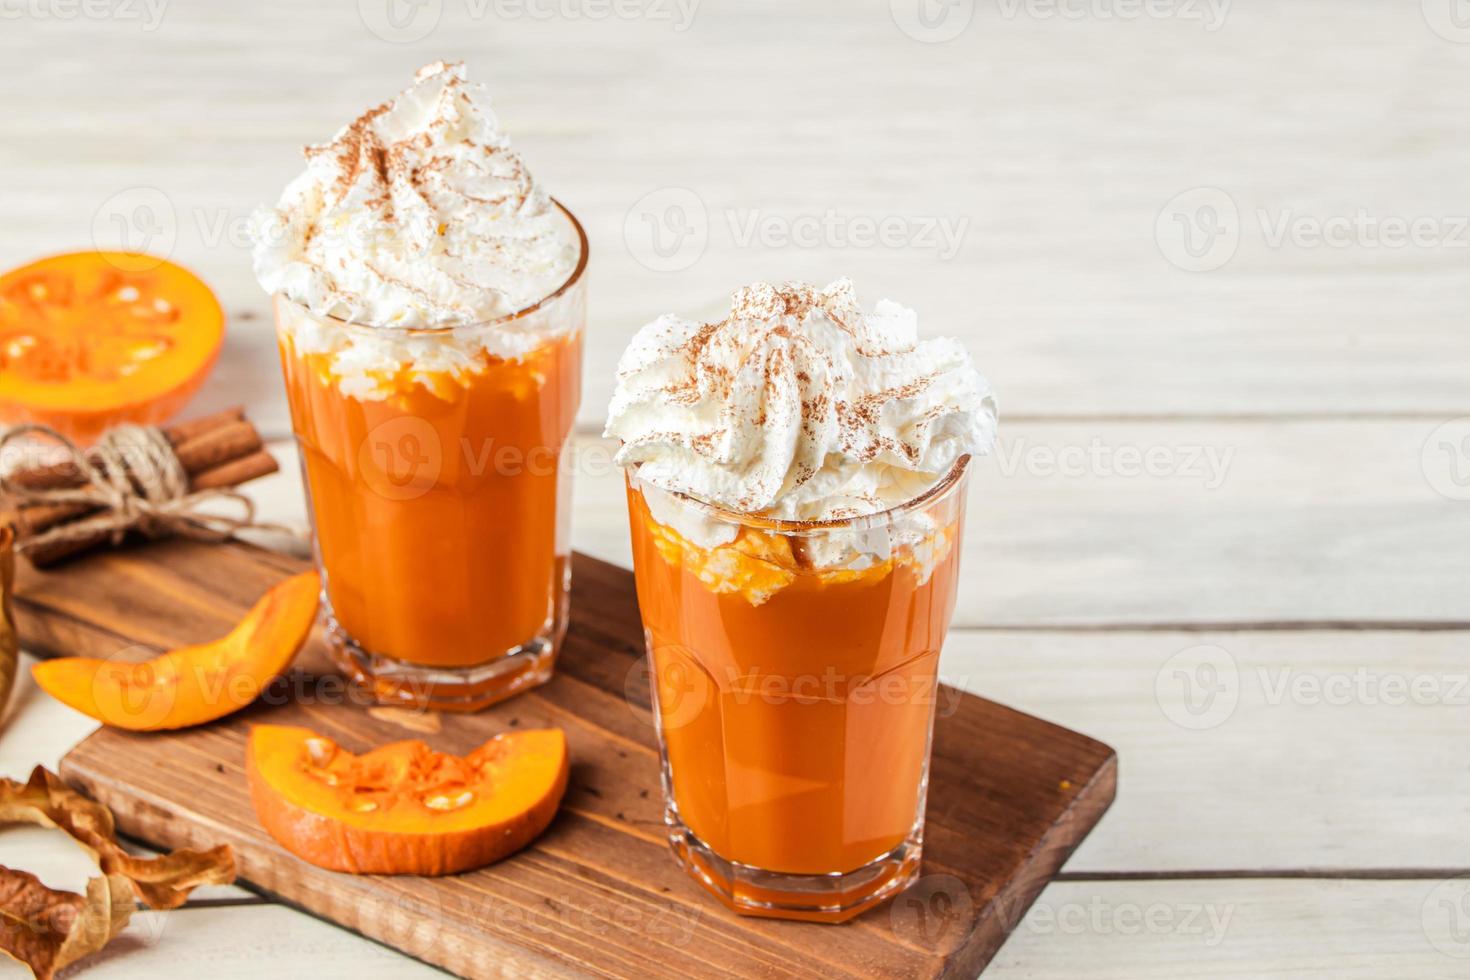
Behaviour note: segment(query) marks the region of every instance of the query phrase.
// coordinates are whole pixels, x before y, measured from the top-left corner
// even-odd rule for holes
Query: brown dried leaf
[[[89,879],[86,896],[50,889],[29,873],[0,867],[0,950],[27,966],[38,980],[51,980],[58,971],[86,956],[99,951],[125,927],[135,906],[127,879],[119,874]]]
[[[25,784],[0,778],[0,825],[26,823],[61,829],[92,852],[101,870],[109,876],[119,875],[127,880],[138,897],[153,909],[173,909],[183,904],[194,887],[209,884],[227,884],[235,880],[236,870],[232,848],[224,844],[203,852],[184,849],[156,857],[138,857],[127,853],[118,843],[112,814],[107,808],[80,795],[39,765]]]
[[[18,644],[12,610],[11,596],[13,587],[15,563],[14,550],[14,530],[9,524],[0,526],[0,715],[2,717],[14,684],[18,662]]]

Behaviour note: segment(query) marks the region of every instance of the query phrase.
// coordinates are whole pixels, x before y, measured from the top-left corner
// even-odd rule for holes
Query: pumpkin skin
[[[278,843],[303,860],[329,870],[362,874],[449,875],[485,866],[520,850],[541,834],[553,819],[567,784],[569,765],[564,733],[556,728],[499,734],[463,758],[435,752],[419,740],[392,743],[358,757],[306,728],[257,724],[251,731],[246,764],[252,802],[262,825]]]
[[[64,658],[45,661],[33,666],[33,676],[41,689],[69,706],[109,726],[134,731],[155,731],[191,727],[221,718],[252,703],[268,685],[288,668],[312,631],[315,622],[321,588],[318,574],[312,571],[284,580],[265,594],[229,634],[217,641],[180,648],[145,662],[133,664],[90,658]]]
[[[79,443],[91,443],[109,427],[122,423],[157,425],[180,411],[204,383],[222,347],[226,317],[215,295],[198,277],[179,266],[151,256],[121,252],[88,251],[51,256],[0,275],[0,421],[44,423]]]

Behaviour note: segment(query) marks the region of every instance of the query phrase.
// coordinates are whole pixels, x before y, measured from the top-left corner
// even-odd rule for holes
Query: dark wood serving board
[[[160,847],[234,845],[244,882],[294,905],[466,977],[696,977],[973,977],[981,971],[1035,897],[1112,802],[1117,758],[1105,744],[986,700],[946,688],[938,705],[923,878],[911,891],[841,927],[751,919],[733,915],[687,878],[670,857],[662,821],[654,732],[631,572],[579,555],[575,561],[571,627],[554,682],[475,716],[439,715],[440,731],[420,734],[351,702],[315,637],[283,691],[222,722],[177,734],[140,735],[102,729],[63,760],[63,777],[114,809],[123,832]],[[420,736],[435,747],[459,753],[510,727],[559,726],[567,732],[574,765],[563,808],[547,833],[527,850],[490,868],[452,878],[358,877],[318,870],[277,847],[254,820],[242,768],[248,726],[265,721],[314,727],[357,752],[386,741]],[[224,634],[268,586],[305,566],[295,559],[243,545],[211,546],[179,541],[90,556],[48,572],[21,570],[16,611],[24,646],[40,655],[139,656]]]

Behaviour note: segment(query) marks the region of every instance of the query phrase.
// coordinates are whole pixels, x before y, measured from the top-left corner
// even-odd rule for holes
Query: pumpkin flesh
[[[226,318],[216,297],[202,281],[180,266],[153,257],[126,253],[93,251],[52,256],[0,275],[0,421],[42,423],[79,442],[93,442],[106,428],[121,423],[158,424],[180,411],[203,383],[222,346]]]
[[[142,663],[126,663],[90,658],[59,658],[34,665],[34,677],[41,689],[69,706],[109,726],[134,731],[170,730],[198,725],[224,717],[255,701],[269,684],[286,671],[309,636],[316,617],[321,588],[318,574],[310,571],[286,580],[272,588],[228,635],[213,642],[183,647]]]
[[[253,805],[265,829],[284,847],[307,862],[332,870],[354,873],[444,875],[477,868],[506,857],[530,843],[551,823],[567,784],[568,760],[564,733],[554,728],[500,734],[464,757],[437,752],[419,740],[392,743],[358,756],[306,728],[258,724],[252,730],[246,760]]]

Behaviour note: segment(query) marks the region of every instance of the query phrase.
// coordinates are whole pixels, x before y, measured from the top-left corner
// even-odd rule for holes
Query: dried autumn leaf
[[[117,842],[112,812],[66,786],[58,777],[38,765],[26,784],[0,778],[0,825],[25,823],[61,829],[92,852],[101,870],[109,876],[119,875],[127,880],[138,897],[153,909],[171,909],[183,905],[192,889],[205,884],[226,884],[235,880],[236,868],[232,849],[224,844],[203,852],[184,849],[155,857],[139,857],[127,853]]]
[[[14,623],[11,600],[15,565],[13,528],[7,524],[0,527],[0,716],[2,716],[14,684],[18,661],[18,643]]]
[[[127,879],[119,874],[89,879],[86,896],[50,889],[29,873],[0,867],[0,950],[27,966],[38,980],[51,980],[58,971],[86,956],[99,951],[127,925],[134,903]]]

